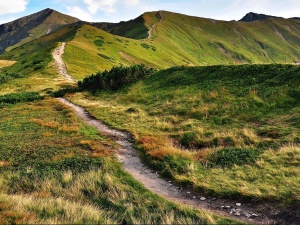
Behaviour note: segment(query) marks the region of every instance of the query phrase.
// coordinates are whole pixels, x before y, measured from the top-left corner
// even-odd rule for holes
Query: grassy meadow
[[[1,105],[0,118],[0,224],[32,224],[36,223],[53,224],[97,224],[101,223],[118,224],[123,222],[140,224],[161,223],[169,224],[173,223],[180,224],[202,223],[207,224],[236,224],[234,221],[218,217],[207,212],[201,212],[189,209],[170,203],[148,191],[128,174],[123,171],[113,154],[118,146],[110,140],[100,135],[97,131],[81,122],[70,109],[64,106],[57,100],[48,97],[43,100],[36,100],[32,102],[27,98],[31,102],[9,104],[7,99],[17,99],[17,94],[4,96],[0,100],[6,104]],[[26,96],[23,92],[22,96]]]
[[[274,200],[286,203],[299,202],[300,198],[299,188],[300,138],[299,122],[300,109],[299,100],[300,68],[296,66],[280,65],[243,65],[240,66],[180,67],[172,68],[160,71],[155,74],[127,87],[117,91],[99,91],[94,95],[86,92],[73,95],[68,98],[74,102],[87,108],[94,116],[119,129],[124,129],[130,131],[136,139],[136,144],[145,154],[145,162],[162,172],[166,177],[171,177],[179,183],[192,184],[197,189],[220,196],[240,197],[261,200]]]
[[[188,16],[164,11],[162,11],[163,20],[159,24],[160,18],[157,12],[146,13],[142,15],[144,21],[139,19],[131,22],[136,26],[129,26],[125,33],[134,33],[133,37],[139,38],[145,35],[145,29],[137,29],[144,26],[149,28],[156,24],[151,33],[151,38],[147,38],[138,40],[122,37],[127,35],[120,29],[119,36],[109,33],[89,25],[83,25],[79,27],[75,36],[67,45],[64,57],[68,69],[71,75],[80,80],[92,73],[110,69],[113,67],[122,65],[127,66],[135,64],[142,64],[159,69],[165,69],[174,66],[197,66],[220,65],[249,64],[260,64],[283,63],[292,64],[299,60],[299,49],[296,47],[300,41],[297,26],[299,26],[299,20],[286,20],[273,18],[267,20],[250,23],[237,22],[233,21],[227,22]],[[120,27],[116,30],[112,31],[117,33]]]
[[[79,92],[65,95],[71,101],[86,108],[91,114],[113,127],[131,132],[136,140],[135,145],[140,151],[146,164],[182,185],[192,185],[195,189],[217,196],[232,198],[242,198],[260,201],[274,201],[281,204],[299,204],[300,162],[300,67],[289,65],[299,60],[299,50],[296,46],[300,42],[299,20],[283,20],[274,18],[249,24],[231,21],[227,22],[186,16],[163,11],[162,23],[156,12],[145,13],[141,19],[132,22],[136,27],[128,24],[128,30],[118,26],[115,32],[142,40],[137,40],[114,35],[89,25],[71,25],[48,35],[38,38],[38,33],[46,28],[44,24],[36,28],[32,36],[0,55],[0,224],[40,223],[49,224],[86,224],[107,223],[148,224],[152,223],[179,224],[236,224],[236,222],[207,212],[190,209],[171,203],[147,190],[124,171],[114,155],[118,147],[113,141],[102,136],[95,130],[81,122],[70,109],[48,95],[62,88],[75,88],[57,73],[51,53],[62,42],[68,42],[63,57],[69,73],[76,79],[80,80],[99,71],[109,70],[113,67],[140,64],[160,70],[118,90],[100,90],[95,93]],[[146,39],[145,30],[155,24],[151,37]]]
[[[54,65],[52,55],[52,51],[60,44],[57,42],[67,41],[73,38],[76,31],[76,27],[67,27],[69,28],[62,29],[52,34],[27,43],[11,50],[1,55],[0,54],[0,59],[3,62],[11,62],[12,66],[5,67],[0,69],[0,94],[6,94],[16,92],[20,92],[29,91],[46,93],[50,91],[54,91],[59,89],[62,87],[69,87],[71,84],[60,76],[57,72],[57,69]]]

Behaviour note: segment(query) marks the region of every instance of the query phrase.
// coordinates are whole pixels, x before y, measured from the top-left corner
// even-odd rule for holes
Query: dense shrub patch
[[[105,70],[104,72],[98,72],[97,74],[87,77],[82,81],[78,81],[78,86],[80,90],[85,90],[95,92],[98,90],[116,90],[121,88],[126,85],[133,83],[146,76],[154,73],[156,69],[150,68],[145,67],[147,66],[141,65],[135,65],[128,67],[114,67],[109,71]]]
[[[253,163],[257,160],[261,152],[257,149],[237,148],[224,148],[224,149],[213,152],[209,157],[209,161],[208,165],[212,167],[231,167],[235,165],[241,165]]]
[[[1,96],[0,97],[0,104],[13,104],[21,102],[25,102],[37,100],[43,99],[43,96],[40,96],[39,93],[35,92],[24,92],[20,93],[13,93]]]
[[[3,84],[9,81],[10,80],[17,78],[21,78],[22,76],[20,74],[16,73],[0,73],[0,84]]]

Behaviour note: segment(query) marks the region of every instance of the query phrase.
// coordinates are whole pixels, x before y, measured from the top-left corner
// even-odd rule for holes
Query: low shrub
[[[43,99],[45,97],[41,96],[38,92],[23,92],[21,93],[13,93],[0,96],[0,104],[13,104],[21,102],[26,102],[30,101],[39,100]]]
[[[95,92],[98,90],[117,90],[127,85],[137,81],[141,79],[146,76],[153,74],[156,70],[152,68],[148,68],[143,65],[134,65],[129,67],[114,67],[109,71],[105,70],[104,72],[98,72],[97,74],[87,77],[82,81],[78,81],[78,86],[80,90],[85,90]]]
[[[235,165],[241,165],[253,163],[259,158],[261,151],[257,149],[239,148],[223,148],[225,149],[217,150],[210,154],[208,159],[209,161],[208,166],[213,167],[220,167],[224,168],[227,167],[231,167]]]

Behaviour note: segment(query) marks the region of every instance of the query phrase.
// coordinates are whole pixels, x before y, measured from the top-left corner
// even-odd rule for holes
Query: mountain
[[[30,41],[38,38],[44,35],[46,35],[62,27],[79,21],[78,19],[60,13],[49,8],[36,13],[16,20],[5,24],[0,25],[0,53],[3,53],[8,47],[8,50],[14,48]]]
[[[71,73],[80,79],[86,74],[120,65],[130,65],[139,63],[158,68],[164,68],[176,65],[201,65],[234,64],[291,63],[299,61],[300,57],[300,21],[295,19],[271,18],[253,23],[249,23],[233,21],[221,21],[189,16],[165,11],[144,13],[137,26],[146,26],[149,32],[148,38],[137,40],[117,36],[91,26],[83,25],[78,31],[76,36],[67,45],[66,52],[64,58]],[[133,26],[132,30],[127,28],[127,32],[135,31]]]
[[[178,65],[192,66],[197,65],[201,66],[223,64],[259,64],[282,63],[294,64],[300,62],[300,19],[286,19],[271,16],[263,20],[259,20],[254,23],[248,23],[240,21],[223,21],[190,16],[166,11],[147,12],[133,20],[117,23],[89,23],[70,18],[69,24],[56,20],[51,25],[57,27],[48,35],[44,36],[49,28],[42,18],[55,19],[54,14],[66,16],[52,10],[41,11],[41,19],[32,19],[31,23],[22,18],[25,28],[31,26],[31,32],[40,30],[44,31],[32,35],[11,47],[7,48],[7,52],[0,55],[0,59],[18,61],[13,67],[18,68],[18,72],[27,71],[29,67],[26,63],[21,64],[25,56],[33,53],[47,51],[49,55],[47,63],[51,62],[51,51],[57,46],[57,42],[67,42],[64,57],[68,70],[76,79],[81,79],[90,74],[102,70],[109,69],[115,66],[123,65],[128,66],[133,64],[142,63],[148,66],[155,67],[160,69]],[[16,34],[25,29],[21,28],[10,31]],[[39,25],[34,27],[34,23]],[[33,41],[27,43],[29,39]],[[35,60],[39,60],[37,55]]]
[[[251,12],[249,13],[248,13],[240,20],[238,21],[245,22],[251,22],[263,20],[270,18],[279,18],[281,17],[277,17],[263,14],[259,14]]]
[[[148,37],[148,29],[145,23],[144,15],[141,15],[135,19],[128,21],[122,21],[119,23],[91,23],[91,25],[108,32],[112,34],[135,39],[143,39]]]

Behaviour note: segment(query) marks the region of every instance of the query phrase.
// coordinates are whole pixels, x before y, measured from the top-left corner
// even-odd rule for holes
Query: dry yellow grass
[[[4,60],[0,60],[0,68],[1,68],[5,67],[10,66],[16,63],[16,61]]]

